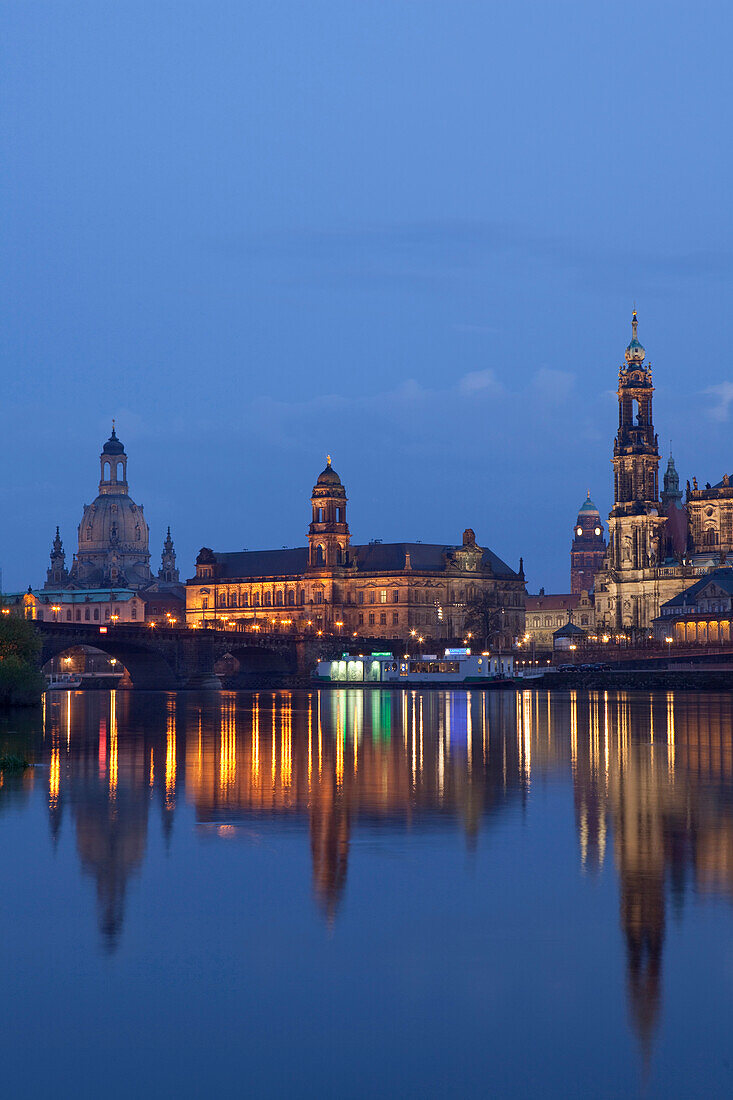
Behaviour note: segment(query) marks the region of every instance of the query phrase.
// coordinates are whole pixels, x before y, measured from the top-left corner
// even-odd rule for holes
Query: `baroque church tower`
[[[596,577],[596,624],[615,631],[628,628],[649,630],[662,602],[678,594],[685,583],[680,570],[666,564],[668,535],[667,522],[659,496],[658,475],[660,456],[653,420],[652,398],[654,390],[650,365],[645,362],[646,353],[637,336],[638,321],[635,309],[632,315],[632,338],[625,352],[625,363],[618,369],[618,427],[613,450],[614,484],[614,505],[609,516],[609,544],[603,567]],[[665,502],[675,493],[675,472],[668,471],[665,486]]]
[[[653,385],[650,364],[644,365],[645,350],[637,338],[637,315],[635,309],[632,316],[632,339],[625,352],[626,365],[620,368],[618,390],[619,424],[614,446],[613,460],[615,489],[613,509],[609,518],[611,560],[614,568],[624,574],[657,565],[660,554],[660,536],[664,521],[660,514],[658,490],[659,449],[653,423],[652,408]]]

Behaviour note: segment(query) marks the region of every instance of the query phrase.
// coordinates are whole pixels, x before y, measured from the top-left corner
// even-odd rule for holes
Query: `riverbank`
[[[555,672],[526,682],[526,689],[559,690],[642,690],[693,691],[733,691],[733,670],[648,670],[622,669],[615,670],[559,673]]]

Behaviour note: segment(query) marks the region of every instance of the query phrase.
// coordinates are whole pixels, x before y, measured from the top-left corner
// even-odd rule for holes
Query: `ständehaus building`
[[[637,334],[637,311],[632,315],[632,339],[625,351],[625,363],[619,368],[618,395],[619,419],[613,454],[614,480],[614,505],[609,516],[609,542],[604,562],[595,579],[596,629],[616,630],[629,628],[650,629],[661,605],[694,583],[701,575],[725,562],[726,555],[733,553],[733,487],[727,474],[718,485],[701,490],[688,486],[684,505],[674,462],[670,455],[662,490],[659,494],[659,449],[653,421],[651,368]]]
[[[345,488],[329,460],[318,478],[311,496],[312,517],[306,546],[289,549],[219,553],[203,547],[196,560],[196,576],[186,584],[186,616],[189,626],[226,625],[241,629],[311,631],[380,638],[405,638],[413,631],[424,638],[461,638],[469,604],[484,595],[501,616],[502,644],[509,644],[524,632],[525,584],[522,563],[516,572],[491,551],[478,545],[473,530],[465,530],[461,545],[373,542],[366,545],[353,545],[347,520]]]

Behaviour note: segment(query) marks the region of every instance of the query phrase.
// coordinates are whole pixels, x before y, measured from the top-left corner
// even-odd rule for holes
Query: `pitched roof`
[[[364,545],[351,545],[350,553],[358,572],[396,572],[404,569],[408,552],[412,569],[419,572],[444,572],[447,565],[445,554],[461,548],[454,545],[403,542],[397,543],[372,543]],[[308,547],[224,553],[215,552],[213,556],[220,569],[218,580],[301,575],[306,572],[308,561]],[[518,576],[506,563],[490,550],[486,549],[481,562],[484,568],[491,568],[495,576],[514,579]]]
[[[573,622],[568,622],[557,630],[553,632],[553,637],[586,635],[586,631],[577,626]]]
[[[578,607],[580,599],[580,594],[548,594],[546,595],[527,595],[525,608],[526,612],[545,610],[573,610]]]
[[[695,583],[675,597],[665,602],[662,608],[683,607],[695,604],[698,596],[702,593],[705,588],[713,582],[733,597],[733,568],[727,567],[714,570],[706,574]]]

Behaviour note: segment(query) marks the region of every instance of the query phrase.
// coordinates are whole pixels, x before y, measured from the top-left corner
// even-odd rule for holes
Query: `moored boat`
[[[75,690],[81,687],[82,679],[80,675],[73,673],[60,673],[48,675],[45,691],[49,692],[54,691]]]
[[[419,684],[425,686],[437,686],[462,684],[488,687],[513,685],[514,663],[513,656],[487,653],[472,654],[470,649],[447,648],[443,655],[433,654],[406,655],[399,657],[387,652],[353,655],[345,653],[338,659],[318,661],[313,677],[323,684],[344,684],[369,686]]]

